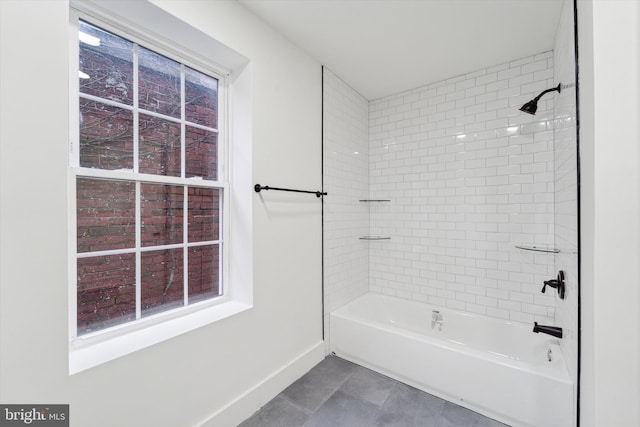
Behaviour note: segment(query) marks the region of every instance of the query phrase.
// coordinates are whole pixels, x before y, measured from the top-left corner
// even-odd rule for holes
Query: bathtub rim
[[[476,313],[470,313],[459,310],[406,299],[400,297],[373,292],[366,292],[329,313],[329,320],[334,316],[353,321],[359,324],[374,327],[389,332],[398,333],[403,336],[446,348],[457,353],[471,354],[484,360],[492,361],[522,371],[556,380],[565,384],[573,384],[561,346],[560,339],[552,337],[545,338],[545,347],[553,348],[557,358],[554,366],[550,367],[542,361],[538,364],[516,358],[512,358],[489,350],[475,348],[456,341],[435,337],[404,329],[382,321],[365,319],[349,311],[349,306],[362,299],[371,298],[393,299],[401,303],[418,304],[434,309],[459,314],[465,317],[487,319],[494,322],[526,330],[531,325],[516,321],[496,318]],[[333,351],[331,328],[329,330],[329,350]]]

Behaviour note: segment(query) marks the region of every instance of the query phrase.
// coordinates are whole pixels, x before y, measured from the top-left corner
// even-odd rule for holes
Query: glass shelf
[[[515,245],[516,248],[523,250],[539,252],[548,253],[558,253],[561,251],[558,249],[554,248],[545,246],[527,245]]]
[[[392,239],[388,236],[366,235],[367,236],[362,236],[358,238],[361,240],[367,240],[371,241],[376,240],[388,240]],[[360,199],[359,202],[373,203],[378,202],[390,202],[390,199]]]

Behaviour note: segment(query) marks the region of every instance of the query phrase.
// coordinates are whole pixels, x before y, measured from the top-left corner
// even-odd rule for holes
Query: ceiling
[[[552,49],[561,9],[562,0],[237,0],[332,71],[367,99],[375,99]]]

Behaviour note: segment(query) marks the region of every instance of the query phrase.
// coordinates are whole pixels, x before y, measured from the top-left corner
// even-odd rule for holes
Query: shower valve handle
[[[557,288],[558,286],[558,280],[554,279],[552,280],[545,281],[543,282],[544,284],[542,289],[542,293],[545,293],[546,289],[546,286],[549,286],[553,288]]]
[[[543,282],[544,284],[541,293],[545,293],[547,286],[557,289],[560,298],[564,300],[565,294],[565,280],[564,271],[560,270],[558,273],[557,279],[548,280]]]

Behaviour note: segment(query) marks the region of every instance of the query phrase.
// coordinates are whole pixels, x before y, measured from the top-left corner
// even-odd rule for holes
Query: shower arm
[[[542,96],[546,94],[547,93],[554,91],[558,91],[560,93],[562,88],[562,84],[561,83],[556,87],[545,90],[533,99],[534,102],[538,102]]]

